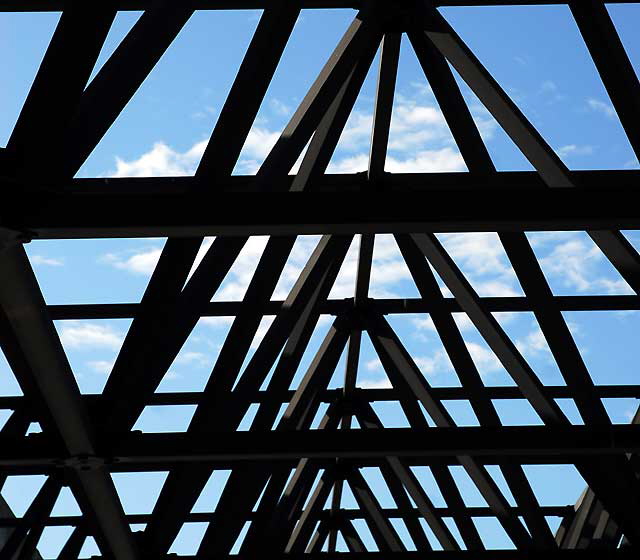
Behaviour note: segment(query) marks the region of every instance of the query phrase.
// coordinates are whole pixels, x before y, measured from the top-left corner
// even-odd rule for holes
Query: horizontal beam
[[[495,513],[489,507],[477,506],[471,506],[458,509],[447,507],[437,507],[433,510],[439,515],[445,517],[451,517],[455,515],[466,515],[479,518],[495,517]],[[46,520],[45,526],[76,526],[83,525],[85,519],[79,515],[52,516]],[[191,512],[185,518],[184,523],[202,523],[215,522],[218,517],[226,515],[226,512]],[[383,508],[382,511],[386,518],[391,519],[404,518],[408,516],[415,518],[423,517],[421,513],[417,508],[409,510],[405,509],[401,511],[397,508]],[[574,511],[574,505],[564,506],[540,506],[540,512],[546,516],[564,517]],[[126,519],[129,524],[139,524],[151,522],[152,514],[127,514]],[[345,509],[340,511],[340,516],[347,519],[363,519],[366,515],[359,509]],[[0,518],[0,528],[9,528],[19,526],[21,519],[14,517]],[[254,520],[269,517],[273,513],[253,511],[248,513],[247,520]],[[510,509],[514,515],[523,515],[523,509],[516,506]],[[325,509],[320,517],[329,518],[330,510]]]
[[[121,304],[76,304],[48,305],[48,311],[53,320],[107,319],[123,319],[136,317],[138,310],[138,303],[123,303]],[[554,296],[554,303],[562,311],[611,311],[640,310],[640,296],[635,295],[621,296]],[[405,299],[368,299],[363,306],[383,314],[400,314],[431,313],[435,308],[434,302],[419,298]],[[491,312],[529,312],[534,310],[534,306],[524,297],[487,297],[481,299],[485,308]],[[231,302],[210,302],[203,308],[202,317],[233,317],[241,312],[243,305],[241,301]],[[321,314],[338,315],[347,311],[353,307],[353,299],[329,300],[321,307]],[[462,312],[459,302],[453,298],[446,298],[437,303],[438,309],[442,309],[441,304],[448,313]],[[262,310],[265,316],[276,315],[282,311],[284,301],[270,301]]]
[[[378,430],[355,430],[332,432],[317,430],[295,432],[279,431],[258,431],[227,433],[211,433],[209,437],[202,438],[185,433],[148,433],[134,432],[117,437],[113,444],[99,446],[97,460],[91,459],[86,465],[82,457],[68,459],[59,450],[55,441],[45,434],[32,434],[24,438],[0,437],[0,466],[70,466],[80,468],[104,462],[126,468],[128,464],[172,463],[176,464],[213,463],[220,461],[284,461],[300,458],[331,459],[349,459],[394,457],[489,456],[498,455],[506,459],[534,455],[566,458],[569,463],[579,456],[603,455],[640,452],[640,425],[614,425],[609,427],[578,426],[470,427],[415,429],[397,428]]]
[[[502,560],[559,560],[592,559],[593,550],[560,550],[543,550],[536,552],[529,550],[450,551],[431,551],[427,553],[423,551],[391,552],[380,552],[306,553],[294,554],[288,553],[281,556],[274,554],[269,554],[269,558],[285,560],[423,560],[427,558],[435,560]],[[629,548],[621,549],[606,550],[606,559],[637,559],[637,550]],[[170,554],[161,556],[143,555],[140,560],[197,560],[201,557]],[[256,555],[217,555],[215,560],[256,560]],[[100,556],[93,556],[91,560],[101,560]]]
[[[25,191],[36,191],[50,196],[76,194],[86,196],[109,195],[188,195],[196,191],[209,191],[233,193],[261,193],[255,175],[236,175],[212,178],[194,176],[78,178],[61,183],[57,181],[49,182],[42,178],[9,179],[4,177],[0,167],[0,187],[7,193],[19,193]],[[492,189],[503,190],[544,190],[548,188],[536,171],[500,171],[489,173],[465,172],[400,173],[386,173],[376,177],[369,177],[365,172],[342,174],[326,174],[314,184],[313,192],[370,192],[374,190],[386,192],[401,192],[449,190],[455,189],[464,190]],[[591,170],[569,172],[573,184],[581,190],[622,189],[635,190],[640,179],[640,170]],[[274,179],[272,192],[291,191],[295,175],[289,175],[282,178]]]
[[[470,390],[464,387],[432,387],[431,392],[440,400],[465,400],[476,398],[480,395],[491,400],[524,400],[521,390],[516,386],[486,386],[479,390]],[[146,406],[164,406],[197,405],[203,401],[203,394],[199,392],[161,392],[152,394],[146,402]],[[640,385],[595,385],[594,394],[599,398],[633,398],[640,399]],[[401,397],[395,389],[388,388],[354,388],[353,393],[359,401],[370,402],[383,402],[398,401]],[[296,391],[291,390],[275,393],[271,391],[257,391],[253,396],[243,395],[243,399],[247,399],[254,403],[275,402],[289,403]],[[0,410],[19,410],[29,406],[29,401],[21,396],[0,396]],[[574,397],[572,390],[569,386],[545,386],[545,392],[549,397],[557,399],[569,399]],[[321,395],[322,403],[333,403],[342,393],[342,389],[328,389]],[[99,407],[102,400],[102,394],[84,394],[83,398],[90,409]]]
[[[462,190],[451,189],[398,193],[375,192],[364,195],[357,192],[333,193],[309,192],[271,193],[221,193],[199,191],[186,195],[90,195],[74,193],[41,194],[31,193],[21,200],[14,200],[3,205],[0,227],[16,230],[39,239],[179,236],[243,236],[249,231],[256,235],[339,234],[373,233],[588,230],[593,229],[640,229],[640,189],[578,189],[569,189],[484,189]]]
[[[472,398],[476,398],[480,395],[493,400],[525,400],[518,386],[487,386],[479,391],[471,391],[464,387],[432,387],[432,393],[440,400],[468,400]],[[164,406],[197,405],[203,400],[203,394],[199,392],[162,392],[152,394],[146,402],[146,406]],[[640,385],[596,385],[593,392],[599,398],[633,398],[640,399]],[[354,393],[358,399],[367,402],[383,402],[398,401],[400,397],[395,389],[377,388],[355,388]],[[289,403],[294,394],[293,389],[279,393],[275,393],[264,391],[258,391],[250,399],[252,403],[276,402]],[[0,410],[19,410],[29,406],[29,401],[21,396],[0,396]],[[569,386],[545,386],[545,392],[549,397],[557,399],[569,399],[574,397],[572,390]],[[342,389],[329,389],[322,394],[321,398],[323,403],[333,403],[342,393]],[[100,406],[102,395],[98,394],[86,394],[82,396],[90,408]]]
[[[0,0],[0,11],[20,12],[49,11],[61,11],[70,0]],[[557,0],[436,0],[432,3],[440,7],[454,6],[490,6],[559,5],[568,3]],[[199,10],[234,10],[261,9],[273,3],[268,0],[191,0],[192,7]],[[289,0],[303,8],[312,9],[349,8],[358,9],[362,4],[362,0]],[[117,0],[115,4],[119,10],[127,11],[134,10],[143,10],[153,5],[154,0]],[[633,3],[638,0],[603,0],[607,3]]]
[[[477,464],[485,466],[523,465],[574,465],[579,458],[569,456],[532,454],[528,455],[523,454],[516,457],[506,457],[499,455],[484,455],[473,458]],[[113,473],[152,472],[165,472],[184,464],[183,462],[168,461],[164,462],[132,462],[120,464],[106,464],[106,470]],[[434,467],[461,466],[459,459],[454,456],[403,456],[403,462],[409,467]],[[49,475],[59,471],[60,466],[53,466],[49,463],[33,463],[31,464],[18,464],[10,466],[3,466],[3,474],[10,475]],[[229,470],[245,467],[256,461],[221,460],[208,462],[207,467],[213,470]],[[379,468],[384,464],[385,460],[379,457],[368,457],[355,460],[348,460],[349,464],[359,468],[373,467]],[[261,461],[261,464],[270,469],[280,467],[295,469],[299,461],[298,459],[284,460]],[[335,465],[335,459],[317,459],[318,467],[325,469]],[[347,463],[345,459],[341,462]]]

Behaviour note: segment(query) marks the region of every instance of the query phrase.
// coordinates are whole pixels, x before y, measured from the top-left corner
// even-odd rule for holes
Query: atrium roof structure
[[[0,487],[13,475],[40,474],[48,477],[24,515],[16,517],[6,502],[0,501],[0,559],[40,559],[37,548],[45,527],[65,525],[74,528],[57,558],[77,559],[86,539],[94,538],[104,558],[134,560],[165,558],[184,523],[207,523],[195,558],[403,558],[481,559],[586,558],[592,548],[607,549],[607,558],[632,557],[640,542],[640,413],[627,425],[611,424],[603,398],[640,398],[640,385],[596,385],[590,374],[562,312],[584,310],[640,310],[640,255],[620,230],[640,229],[640,170],[571,171],[438,10],[444,6],[568,4],[634,152],[640,157],[640,85],[603,0],[550,1],[198,0],[0,0],[0,11],[63,11],[6,148],[0,149],[0,181],[5,195],[0,213],[0,345],[24,395],[0,397],[0,408],[13,411],[0,431]],[[264,10],[193,177],[131,178],[76,178],[76,174],[195,10]],[[168,237],[141,302],[47,305],[23,245],[33,239]],[[302,9],[350,8],[354,19],[255,176],[231,174]],[[409,40],[469,171],[460,173],[388,173],[385,168],[401,38]],[[584,230],[635,294],[555,296],[525,232]],[[53,320],[131,318],[131,325],[101,394],[81,394]],[[436,235],[445,232],[496,232],[525,295],[514,297],[481,297]],[[155,391],[201,317],[234,317],[205,388],[201,392],[165,393]],[[379,55],[378,82],[367,172],[329,175],[326,170],[366,77]],[[461,384],[434,388],[387,316],[408,313],[428,314]],[[374,244],[378,234],[393,234],[420,297],[409,299],[373,298],[369,292]],[[562,385],[544,384],[494,314],[524,312],[534,315],[564,381]],[[530,163],[535,172],[497,172],[453,72],[458,74]],[[542,505],[525,471],[525,465],[573,465],[587,485],[576,504]],[[111,474],[169,471],[151,514],[125,514]],[[241,302],[211,301],[251,235],[270,236]],[[453,314],[464,312],[513,380],[510,386],[486,386]],[[146,406],[198,405],[185,432],[147,433],[132,429]],[[322,235],[286,299],[272,297],[298,235]],[[88,80],[118,10],[145,11],[99,72]],[[361,389],[356,382],[364,337],[370,340],[391,386]],[[495,404],[507,399],[527,401],[542,422],[538,425],[503,426]],[[359,245],[354,293],[347,299],[328,298],[353,240]],[[216,506],[206,513],[192,511],[213,471],[231,471]],[[512,550],[490,551],[477,518],[494,518],[513,544]],[[291,384],[323,315],[331,315],[331,325],[296,387]],[[396,402],[410,427],[387,427],[372,404]],[[80,506],[81,516],[51,516],[53,505],[67,486]],[[463,469],[487,506],[468,506],[452,470]],[[364,469],[377,468],[397,507],[384,507]],[[446,402],[467,402],[479,426],[458,426]],[[446,504],[437,506],[432,492],[416,473],[427,466]],[[572,423],[557,399],[572,399],[583,423]],[[250,347],[264,317],[274,317],[256,350]],[[193,266],[205,236],[216,237],[197,267]],[[237,429],[251,408],[256,413],[248,430]],[[345,493],[350,492],[358,507],[344,508]],[[341,388],[328,387],[340,366]],[[39,422],[43,432],[26,434],[31,422]],[[562,519],[556,531],[547,522],[550,515]],[[496,479],[497,468],[513,499]]]

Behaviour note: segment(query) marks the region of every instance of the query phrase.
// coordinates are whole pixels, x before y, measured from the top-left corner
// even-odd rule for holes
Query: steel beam
[[[440,507],[435,508],[436,512],[443,517],[452,517],[463,512],[471,517],[478,518],[495,517],[491,509],[485,506],[463,506],[462,508]],[[82,526],[84,518],[80,515],[57,515],[47,519],[46,524],[53,527],[68,526],[73,527]],[[183,519],[187,523],[215,523],[217,519],[226,514],[220,512],[191,512]],[[390,519],[399,519],[410,516],[416,520],[422,517],[422,512],[416,508],[405,511],[395,508],[383,508],[384,515]],[[548,516],[565,517],[575,510],[573,505],[557,505],[555,506],[541,506],[541,512]],[[342,520],[364,519],[364,513],[358,508],[340,510],[338,524]],[[152,514],[126,514],[127,523],[134,524],[149,523]],[[17,527],[20,523],[20,519],[4,514],[0,517],[0,528],[10,528]],[[252,511],[247,514],[247,522],[259,519],[264,519],[268,521],[271,516],[269,512]],[[331,513],[326,508],[322,514],[322,519],[331,519]],[[522,510],[515,506],[513,510],[516,515],[522,515]]]
[[[61,449],[68,456],[94,456],[96,449],[87,413],[63,348],[52,321],[47,314],[44,300],[22,245],[13,245],[0,252],[0,266],[4,272],[0,281],[1,339],[3,350],[13,369],[24,393],[43,405],[41,409],[43,428],[62,443]],[[130,529],[125,522],[121,504],[112,481],[107,472],[98,464],[95,469],[77,470],[72,487],[80,505],[87,516],[94,521],[98,530],[97,539],[103,550],[124,560],[136,560],[137,553]]]
[[[594,62],[636,156],[640,159],[640,129],[637,125],[636,115],[640,113],[640,83],[603,0],[575,0],[568,3],[569,7],[584,39],[585,43]]]
[[[70,1],[66,4],[48,48],[7,144],[6,156],[9,160],[10,172],[5,174],[20,177],[48,179],[59,174],[62,170],[63,147],[60,141],[80,101],[88,80],[116,15],[116,9],[106,1],[102,6],[88,6],[80,1]]]
[[[516,190],[443,190],[402,194],[375,192],[365,195],[349,192],[334,196],[319,192],[264,193],[197,193],[156,197],[116,195],[85,196],[63,195],[40,204],[35,200],[21,202],[19,207],[7,202],[0,227],[27,232],[29,236],[40,239],[142,237],[242,236],[249,231],[255,235],[289,235],[383,233],[517,231],[568,231],[615,227],[640,230],[640,219],[634,210],[640,203],[640,192],[608,188],[600,191],[590,189],[578,192],[571,189],[526,193]]]
[[[48,311],[53,320],[106,319],[124,319],[136,316],[139,306],[136,302],[121,304],[74,304],[48,305]],[[640,296],[617,296],[595,295],[593,296],[554,296],[555,305],[562,311],[640,311]],[[400,299],[368,298],[360,305],[385,315],[397,314],[431,313],[439,306],[450,313],[463,312],[459,302],[453,298],[443,298],[442,302],[437,304],[429,299],[415,298]],[[533,312],[533,305],[526,297],[515,297],[485,297],[481,298],[485,308],[491,312]],[[207,303],[202,309],[202,317],[232,317],[240,314],[243,307],[242,302],[217,302]],[[345,312],[354,306],[351,299],[334,300],[323,302],[320,308],[320,314],[338,315]],[[262,310],[265,316],[277,315],[282,309],[284,301],[272,300],[264,303]],[[157,307],[167,307],[170,303],[166,300],[161,300],[157,302]]]
[[[220,432],[205,441],[182,433],[157,434],[153,433],[123,435],[121,440],[101,447],[97,450],[110,466],[126,469],[128,465],[162,463],[214,463],[218,461],[284,461],[301,458],[342,458],[356,461],[386,456],[435,458],[459,455],[496,457],[503,453],[505,460],[536,456],[548,458],[552,464],[562,460],[571,463],[580,457],[605,456],[640,452],[640,425],[615,425],[608,427],[577,426],[505,426],[497,428],[479,427],[430,428],[421,431],[404,428],[387,428],[383,430],[291,431]],[[21,439],[1,437],[0,466],[13,466],[45,465],[51,468],[65,464],[65,455],[60,453],[55,441],[45,435],[31,436]]]
[[[328,553],[320,552],[308,553],[275,555],[270,558],[281,560],[424,560],[425,552],[420,551],[386,552],[362,552]],[[543,551],[536,553],[514,550],[491,550],[473,552],[473,558],[480,560],[573,560],[593,558],[593,551],[571,550]],[[429,554],[435,560],[467,560],[470,556],[467,551],[437,551]],[[619,549],[607,551],[607,557],[613,560],[622,559],[636,560],[637,556],[637,551],[630,549]],[[177,555],[145,555],[142,560],[200,560],[201,556],[185,556]],[[220,555],[216,560],[255,560],[255,556],[237,555]],[[94,556],[92,560],[104,560],[99,556]]]

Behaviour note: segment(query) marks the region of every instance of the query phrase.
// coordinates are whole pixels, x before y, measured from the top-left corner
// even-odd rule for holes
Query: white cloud
[[[379,358],[375,358],[371,360],[370,360],[365,363],[365,367],[367,371],[377,371],[383,369],[382,363],[380,362]]]
[[[262,318],[255,335],[251,342],[250,347],[251,349],[255,349],[259,346],[275,318],[275,316],[266,316]],[[200,320],[203,324],[208,325],[213,328],[227,327],[233,322],[234,318],[232,317],[205,317]],[[207,363],[212,362],[209,359]]]
[[[426,355],[414,357],[414,362],[420,370],[423,375],[427,377],[435,377],[441,374],[455,371],[448,355],[444,349],[438,349],[430,355]],[[465,341],[465,344],[481,376],[484,378],[495,372],[503,369],[502,364],[493,352],[488,348],[475,342]],[[380,378],[359,380],[358,385],[362,387],[380,387],[391,386],[386,377],[381,379]],[[366,370],[372,372],[381,371],[383,368],[381,363],[377,357],[364,364]]]
[[[291,107],[290,107],[280,100],[276,98],[272,98],[269,100],[269,104],[272,110],[277,114],[283,116],[287,116],[291,114]]]
[[[428,82],[418,82],[414,81],[409,84],[415,91],[419,96],[424,96],[433,95],[433,91]]]
[[[147,276],[152,274],[160,257],[162,250],[159,248],[150,248],[131,255],[126,255],[115,253],[108,253],[100,257],[99,261],[110,265],[116,268],[130,272],[134,274]]]
[[[126,161],[116,156],[116,171],[110,175],[114,177],[143,177],[166,176],[179,176],[192,175],[206,148],[207,139],[194,144],[187,152],[177,152],[162,141],[156,142],[151,150],[138,158],[131,161]]]
[[[462,171],[467,170],[463,159],[458,151],[450,147],[446,147],[438,150],[427,150],[418,152],[415,156],[405,159],[401,159],[393,157],[388,157],[385,168],[388,172],[397,173],[401,173],[422,172],[426,173],[433,172],[447,172]]]
[[[150,177],[173,176],[193,176],[209,140],[203,140],[194,144],[191,148],[184,152],[178,152],[162,141],[156,142],[151,150],[132,160],[128,161],[116,156],[116,170],[108,175],[112,177]],[[249,132],[237,166],[239,173],[254,173],[280,136],[280,132],[271,131],[263,127],[253,126]]]
[[[575,156],[581,156],[592,155],[594,152],[594,147],[589,145],[583,145],[569,144],[561,147],[557,149],[557,154],[563,158]]]
[[[172,370],[170,370],[163,376],[163,381],[171,381],[176,380],[182,378],[182,377],[179,373]]]
[[[368,167],[369,157],[367,154],[359,154],[354,156],[346,157],[331,162],[327,168],[327,172],[336,174],[351,173],[356,173],[366,171]]]
[[[242,156],[246,157],[250,157],[262,158],[266,157],[280,136],[280,132],[271,131],[265,128],[259,127],[252,127],[247,137],[247,139],[243,148]]]
[[[459,152],[450,147],[445,147],[440,149],[419,151],[415,155],[403,159],[387,155],[385,170],[392,173],[408,173],[419,172],[423,173],[434,172],[447,172],[464,171],[466,167],[463,159]],[[368,167],[369,156],[365,154],[360,154],[353,156],[347,157],[332,161],[327,170],[328,173],[354,173],[365,171]]]
[[[191,351],[185,351],[187,352],[182,352],[176,357],[175,362],[177,364],[193,364],[201,366],[209,365],[211,361],[207,355],[201,352]]]
[[[448,356],[443,349],[435,351],[431,356],[422,356],[416,357],[414,361],[424,375],[429,376],[433,376],[443,372],[451,371],[453,368]]]
[[[481,376],[485,377],[494,372],[499,371],[503,368],[501,363],[494,353],[486,347],[474,342],[464,342]]]
[[[482,138],[486,142],[494,138],[495,132],[499,127],[498,123],[490,112],[486,108],[484,105],[477,104],[470,106],[472,117],[477,127]]]
[[[382,377],[384,378],[358,380],[358,387],[368,389],[389,389],[393,387],[390,381],[387,377]]]
[[[202,111],[198,111],[192,114],[192,118],[200,120],[205,120],[203,119],[210,120],[217,115],[217,111],[214,107],[210,106],[205,106]]]
[[[458,171],[466,169],[464,163],[457,149],[442,113],[434,101],[425,102],[424,94],[428,89],[417,91],[417,100],[399,96],[393,110],[389,142],[390,155],[386,167],[389,172],[405,172]],[[132,160],[116,157],[116,169],[110,176],[119,177],[183,176],[193,174],[207,145],[207,140],[201,140],[184,152],[177,151],[161,140],[156,142],[151,150]],[[332,173],[341,172],[346,173],[366,170],[373,117],[371,113],[353,111],[341,136],[337,151],[338,156],[329,168]],[[236,172],[246,174],[255,173],[280,136],[281,131],[269,129],[267,120],[262,119],[251,128],[236,167]],[[484,138],[489,139],[497,125],[483,106],[477,105],[470,108]],[[291,109],[279,99],[272,98],[268,104],[273,113],[284,116],[290,114]]]
[[[137,275],[150,276],[154,270],[162,253],[162,249],[158,247],[152,247],[136,250],[117,253],[108,253],[99,257],[98,261],[128,272]],[[205,238],[199,249],[188,277],[189,279],[204,257],[207,251],[213,242],[214,238]]]
[[[215,328],[228,326],[232,324],[234,318],[230,316],[216,316],[212,317],[202,317],[199,321],[205,324]]]
[[[562,242],[557,242],[546,256],[539,260],[544,272],[559,279],[566,286],[581,292],[598,291],[610,294],[621,294],[632,293],[631,289],[622,278],[611,278],[603,275],[600,267],[605,261],[605,257],[596,245],[590,241],[574,234],[566,234]],[[557,236],[557,239],[562,239],[562,236]]]
[[[615,119],[617,117],[617,113],[611,104],[592,98],[588,98],[587,103],[588,107],[593,111],[598,112],[602,114],[611,119]]]
[[[439,234],[438,238],[451,257],[461,269],[480,296],[485,297],[508,297],[522,295],[519,284],[498,237],[496,233],[456,233],[452,234]]]
[[[264,236],[252,236],[246,243],[229,272],[224,282],[213,298],[216,301],[239,301],[243,299],[256,267],[268,241],[268,237]]]
[[[472,322],[466,313],[454,313],[453,317],[458,329],[462,332],[472,331],[475,328]],[[430,315],[423,318],[413,318],[412,322],[418,329],[436,332],[436,327]]]
[[[421,330],[425,330],[433,332],[437,331],[435,325],[430,315],[425,317],[417,318],[412,318],[412,322],[414,326]]]
[[[339,140],[339,150],[358,151],[368,145],[371,133],[373,120],[373,115],[363,113],[356,111],[350,116]]]
[[[65,262],[61,259],[44,257],[40,255],[30,255],[29,259],[32,265],[39,266],[63,266]]]
[[[559,88],[557,84],[551,80],[546,80],[542,82],[542,83],[537,93],[545,99],[548,104],[559,102],[564,100],[568,97],[566,95],[561,93]]]
[[[552,93],[558,91],[558,87],[556,83],[551,80],[547,80],[543,81],[540,87],[540,92],[545,93]]]
[[[106,361],[87,361],[87,366],[95,372],[101,374],[107,375],[111,372],[113,368],[114,362]]]
[[[260,323],[256,333],[251,343],[250,348],[254,349],[258,348],[264,337],[267,333],[272,324],[275,319],[274,316],[263,317]]]
[[[544,355],[551,360],[552,356],[545,337],[538,325],[536,324],[532,330],[526,335],[515,342],[517,348],[524,357],[536,357],[542,355]]]
[[[65,348],[82,349],[107,348],[117,350],[121,347],[124,337],[123,333],[114,329],[110,326],[95,324],[95,323],[76,321],[66,321],[60,330],[60,338]]]

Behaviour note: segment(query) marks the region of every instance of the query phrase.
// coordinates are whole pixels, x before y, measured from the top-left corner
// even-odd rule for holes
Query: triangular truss
[[[215,0],[91,2],[53,0],[46,8],[65,9],[6,149],[0,151],[5,198],[0,246],[0,343],[25,397],[0,399],[13,413],[1,432],[0,487],[9,475],[41,473],[49,476],[26,513],[19,519],[1,502],[0,558],[33,558],[45,526],[65,524],[75,527],[58,558],[76,559],[88,535],[94,537],[104,557],[126,560],[164,558],[185,522],[208,521],[197,558],[224,558],[238,542],[241,557],[333,554],[340,538],[349,550],[339,556],[393,558],[437,556],[489,558],[576,557],[576,549],[607,548],[607,558],[631,554],[640,541],[637,414],[631,426],[612,425],[601,398],[639,396],[638,387],[595,387],[562,314],[565,310],[640,309],[640,296],[554,297],[524,231],[584,229],[635,293],[640,293],[640,257],[619,230],[638,227],[637,172],[571,172],[436,9],[461,2],[357,2],[360,10],[255,177],[230,176],[302,8],[352,7],[353,2],[321,1],[219,2]],[[220,9],[264,6],[264,11],[194,177],[156,180],[72,178],[196,9]],[[21,243],[34,238],[157,236],[170,236],[140,304],[47,306]],[[468,173],[395,176],[384,171],[402,33],[408,37],[467,167]],[[640,86],[602,0],[568,2],[635,153],[640,156]],[[134,318],[101,396],[81,396],[52,320],[56,319],[130,317]],[[480,298],[433,232],[496,231],[522,288],[524,298]],[[204,391],[197,395],[154,392],[198,321],[204,315],[235,316]],[[369,166],[364,174],[337,176],[324,174],[377,52],[381,52]],[[462,387],[432,387],[384,315],[409,312],[429,313]],[[498,311],[532,311],[567,386],[545,386],[491,313]],[[421,297],[413,300],[381,300],[368,297],[375,233],[392,233]],[[497,173],[453,74],[453,67],[533,166],[535,173]],[[572,463],[589,486],[574,508],[541,506],[521,465],[539,463]],[[152,514],[125,515],[109,472],[169,470]],[[257,234],[271,235],[241,303],[210,302],[250,237]],[[452,315],[464,311],[516,384],[512,387],[486,387]],[[187,432],[168,434],[131,432],[146,405],[198,404]],[[299,234],[324,234],[284,302],[271,299]],[[143,9],[145,13],[89,84],[89,77],[118,9]],[[368,335],[392,387],[361,390],[356,383],[362,336]],[[494,399],[526,398],[544,426],[502,427]],[[355,294],[348,300],[327,299],[355,236],[359,249]],[[488,552],[474,517],[495,517],[517,550]],[[191,512],[214,470],[232,470],[214,512]],[[298,387],[290,388],[322,314],[335,318]],[[459,428],[443,402],[449,397],[469,401],[481,427]],[[49,515],[63,486],[70,486],[83,514],[61,521]],[[411,428],[385,428],[371,402],[398,402]],[[450,467],[462,467],[484,499],[487,507],[467,507]],[[361,469],[377,467],[397,506],[385,509]],[[438,508],[414,470],[427,465],[447,504]],[[572,397],[585,425],[573,425],[554,399]],[[258,348],[246,359],[262,318],[276,316]],[[0,9],[41,10],[45,2],[0,2]],[[486,465],[498,465],[516,504],[510,501]],[[343,355],[347,358],[341,390],[328,388]],[[193,273],[193,265],[205,235],[217,236]],[[250,407],[259,404],[249,431],[236,431]],[[370,552],[358,523],[364,521],[379,552]],[[33,420],[41,423],[43,434],[24,435]],[[354,510],[342,507],[347,489],[358,504]],[[554,535],[545,516],[564,518]],[[132,533],[131,523],[146,523],[144,531]],[[522,4],[508,0],[465,4]],[[440,279],[454,297],[442,297]],[[399,519],[411,541],[398,532]],[[300,157],[299,171],[288,175]]]

